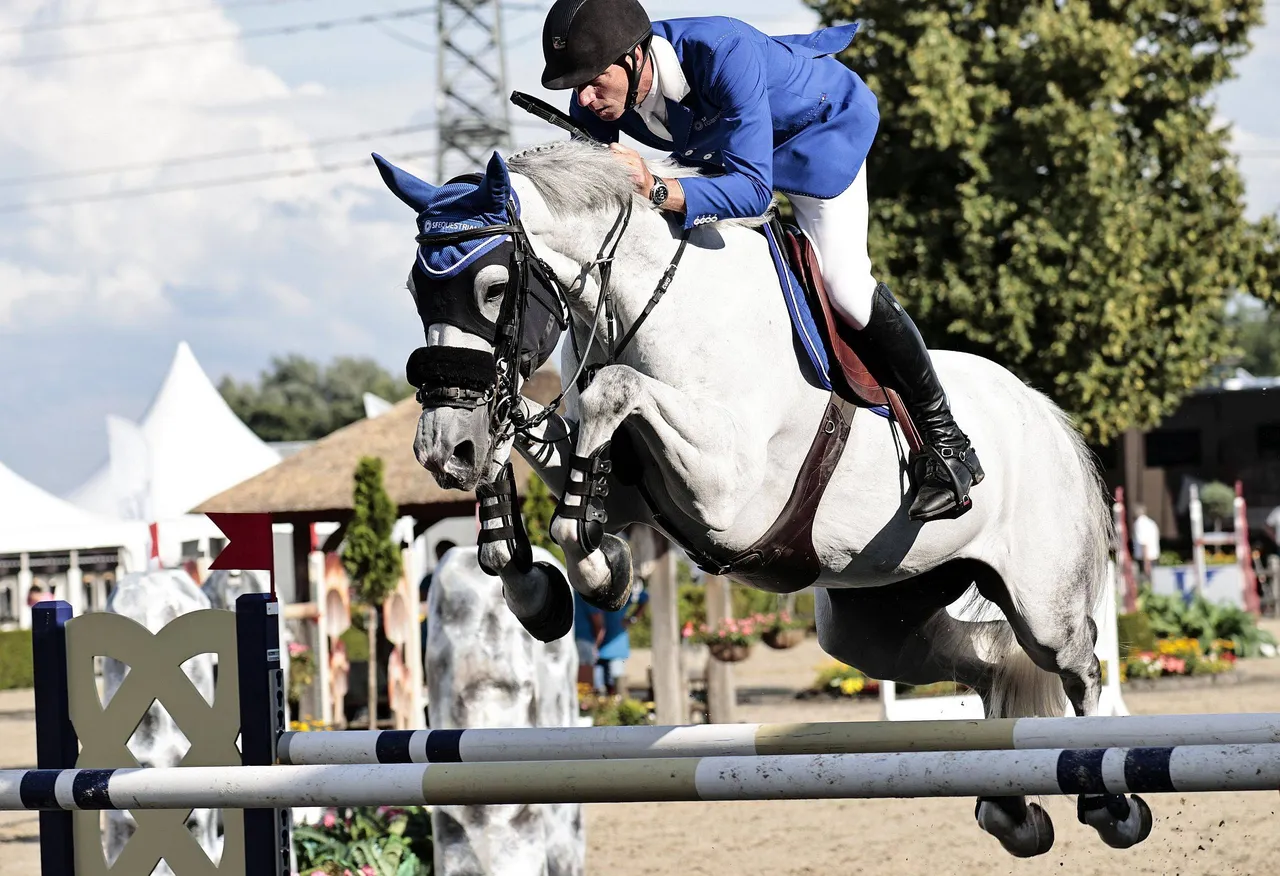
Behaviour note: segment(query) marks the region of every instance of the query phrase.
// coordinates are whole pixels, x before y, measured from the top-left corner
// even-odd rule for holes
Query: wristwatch
[[[660,177],[654,176],[654,182],[649,195],[651,202],[656,206],[660,207],[665,202],[669,195],[669,190],[666,184]]]

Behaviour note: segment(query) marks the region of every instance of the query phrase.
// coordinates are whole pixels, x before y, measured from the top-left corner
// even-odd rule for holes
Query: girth
[[[671,521],[658,511],[651,495],[639,477],[638,486],[657,524],[682,547],[698,567],[711,574],[733,576],[760,589],[781,593],[798,591],[812,584],[821,573],[821,565],[812,542],[812,528],[817,509],[843,454],[857,407],[833,392],[822,417],[816,434],[796,478],[789,498],[773,524],[754,544],[728,559],[718,558],[692,547]]]

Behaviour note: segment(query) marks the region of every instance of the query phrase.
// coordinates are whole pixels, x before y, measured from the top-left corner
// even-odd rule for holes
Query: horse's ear
[[[499,154],[495,151],[487,167],[486,180],[486,187],[491,196],[493,205],[500,209],[505,208],[511,194],[511,182],[508,167]]]
[[[419,213],[423,212],[438,193],[439,189],[407,172],[396,167],[376,153],[372,153],[373,160],[377,166],[384,181],[390,190],[402,201]]]

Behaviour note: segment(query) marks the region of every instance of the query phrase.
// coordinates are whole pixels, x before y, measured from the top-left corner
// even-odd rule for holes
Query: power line
[[[150,170],[158,171],[170,168],[223,160],[258,157],[322,148],[341,144],[363,142],[384,138],[404,136],[438,130],[439,122],[425,123],[291,143],[189,155],[152,162],[136,162],[104,167],[36,174],[28,176],[0,178],[0,187],[11,187],[25,184],[57,182],[123,172]],[[535,119],[519,119],[514,124],[518,126],[546,128],[545,123]]]
[[[171,48],[266,37],[295,35],[306,32],[324,31],[373,24],[383,21],[408,19],[433,14],[436,10],[435,5],[404,8],[382,13],[372,13],[346,18],[315,21],[275,27],[254,29],[231,33],[111,47],[88,51],[47,54],[9,59],[2,63],[10,66],[26,66],[92,57],[116,56]]]
[[[382,138],[396,137],[432,131],[438,127],[437,123],[431,122],[346,135],[291,143],[206,153],[161,160],[157,162],[136,162],[82,170],[46,173],[22,177],[0,178],[0,187],[34,183],[55,182],[139,170],[160,170],[168,168],[213,161],[281,154],[340,144],[361,142]]]
[[[22,34],[104,26],[148,20],[175,18],[191,15],[206,14],[245,8],[276,6],[299,2],[314,2],[314,0],[239,0],[239,2],[227,2],[211,5],[207,4],[141,11],[120,15],[89,18],[40,22],[20,27],[0,30],[0,35]]]
[[[385,35],[402,44],[428,54],[434,54],[436,50],[435,46],[404,34],[384,23],[377,23],[375,28]]]
[[[366,157],[359,160],[317,165],[313,167],[218,178],[188,183],[117,190],[103,193],[26,203],[13,203],[0,205],[0,214],[21,212],[33,209],[68,206],[182,192],[196,191],[213,188],[332,173],[362,167],[372,167],[371,159]],[[435,150],[420,150],[393,156],[394,161],[404,161],[435,156]]]

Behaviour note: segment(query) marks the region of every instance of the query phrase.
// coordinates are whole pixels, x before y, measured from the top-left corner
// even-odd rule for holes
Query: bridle
[[[585,351],[574,329],[571,308],[573,287],[562,283],[552,268],[535,253],[514,199],[506,199],[506,223],[488,225],[446,234],[419,234],[414,238],[419,245],[447,246],[509,234],[513,243],[506,290],[499,311],[494,349],[495,383],[483,391],[451,386],[418,385],[416,397],[422,406],[450,406],[473,410],[486,406],[490,408],[490,431],[498,444],[517,437],[530,444],[551,443],[533,436],[533,431],[553,415],[567,393],[567,388],[531,417],[522,411],[519,380],[521,348],[530,296],[535,297],[552,316],[561,335],[567,330],[579,368],[568,385],[584,391],[600,369],[616,363],[670,286],[688,243],[689,231],[685,229],[676,253],[640,316],[620,339],[616,339],[619,319],[611,282],[614,258],[632,217],[634,200],[629,197],[591,263],[586,265],[582,277],[598,267],[606,327],[605,361],[588,367],[587,362],[597,341],[596,320],[589,325]],[[531,275],[555,297],[546,302],[531,286]]]

